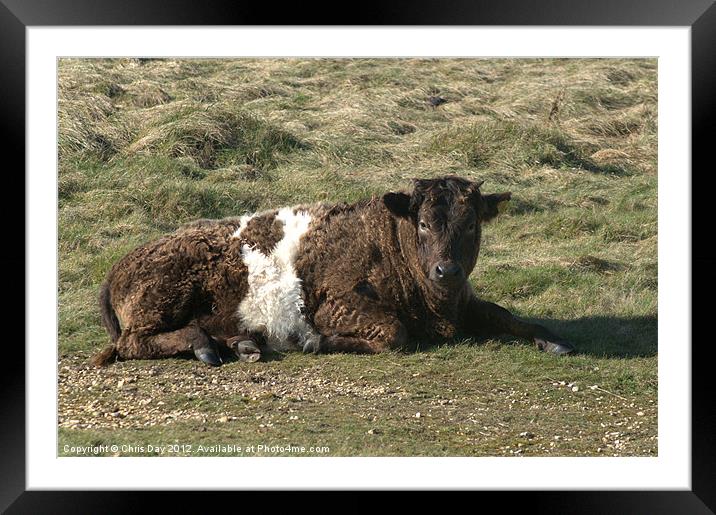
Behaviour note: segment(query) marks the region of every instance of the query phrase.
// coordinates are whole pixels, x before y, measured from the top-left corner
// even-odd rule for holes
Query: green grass
[[[59,65],[59,454],[72,455],[64,445],[194,445],[187,455],[215,454],[197,451],[199,444],[328,446],[327,455],[655,455],[657,451],[657,104],[655,59],[408,59],[202,60],[62,59]],[[479,295],[524,317],[541,322],[573,341],[581,354],[557,360],[513,339],[443,343],[418,341],[418,352],[380,355],[287,356],[265,363],[228,365],[212,370],[192,360],[134,361],[99,370],[88,369],[86,358],[107,343],[96,301],[99,286],[111,265],[132,248],[196,218],[216,218],[311,200],[351,201],[407,186],[411,177],[431,177],[450,173],[485,181],[485,192],[513,191],[510,209],[484,229],[483,249],[471,281]],[[433,108],[426,99],[437,94],[448,102]],[[154,454],[135,450],[118,454]]]

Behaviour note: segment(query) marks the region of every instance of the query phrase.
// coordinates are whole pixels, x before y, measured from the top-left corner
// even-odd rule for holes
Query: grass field
[[[64,60],[59,61],[59,361],[59,455],[78,455],[70,446],[119,445],[119,451],[103,450],[102,455],[215,455],[654,456],[657,452],[657,70],[655,59],[350,60],[330,59],[280,60]],[[96,303],[98,288],[112,263],[131,249],[196,218],[218,218],[266,208],[318,200],[349,201],[409,186],[409,178],[450,174],[485,180],[483,192],[513,191],[511,207],[485,229],[480,261],[470,279],[479,295],[530,319],[540,321],[574,343],[580,354],[559,359],[514,340],[421,342],[417,353],[389,353],[375,356],[291,354],[266,363],[230,363],[214,370],[190,359],[123,362],[99,370],[88,367],[87,358],[108,343]],[[221,444],[239,445],[243,449],[212,447]],[[284,447],[289,445],[306,447],[302,453]]]

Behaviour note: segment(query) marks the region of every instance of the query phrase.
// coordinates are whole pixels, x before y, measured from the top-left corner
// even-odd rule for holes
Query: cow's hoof
[[[305,342],[302,349],[303,353],[308,353],[319,354],[321,347],[321,337],[308,337]]]
[[[573,346],[569,343],[563,340],[548,340],[537,338],[536,337],[535,342],[540,350],[554,354],[558,355],[562,355],[570,353],[575,350]]]
[[[256,343],[252,340],[241,340],[232,345],[233,348],[240,361],[245,362],[257,362],[261,357],[261,351]]]
[[[209,344],[205,344],[200,346],[192,348],[197,359],[211,366],[220,366],[222,362],[219,356],[214,348]]]

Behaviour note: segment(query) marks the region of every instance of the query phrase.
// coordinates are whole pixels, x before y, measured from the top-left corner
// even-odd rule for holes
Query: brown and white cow
[[[193,222],[160,239],[135,249],[114,265],[100,291],[101,317],[113,343],[92,359],[99,366],[116,359],[162,358],[192,352],[205,363],[216,366],[234,354],[244,361],[255,361],[265,351],[342,352],[374,353],[406,346],[411,339],[448,339],[457,335],[480,336],[507,334],[531,340],[539,349],[558,354],[570,353],[574,347],[542,326],[521,320],[498,305],[477,299],[467,280],[479,255],[482,224],[494,218],[511,193],[481,194],[479,183],[453,176],[414,180],[412,192],[395,192],[352,204],[316,204],[282,208],[240,217]]]

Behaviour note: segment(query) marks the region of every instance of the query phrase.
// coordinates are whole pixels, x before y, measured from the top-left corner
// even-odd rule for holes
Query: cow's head
[[[391,213],[412,223],[416,234],[418,260],[425,274],[435,286],[442,288],[455,288],[462,285],[474,268],[479,253],[481,236],[481,224],[494,218],[502,207],[511,198],[511,192],[485,195],[480,192],[481,182],[473,182],[453,175],[436,179],[414,179],[412,193],[388,193],[383,196],[383,201]]]

